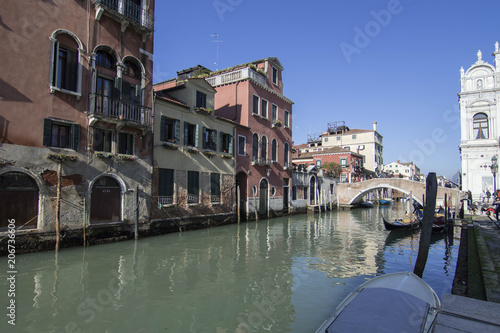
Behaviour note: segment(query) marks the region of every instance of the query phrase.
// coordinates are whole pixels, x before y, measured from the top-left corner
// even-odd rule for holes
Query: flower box
[[[227,159],[232,159],[232,155],[227,153],[223,153],[222,152],[221,157]]]
[[[204,155],[210,158],[214,157],[216,154],[214,151],[206,151],[202,153],[204,154]]]
[[[272,126],[272,127],[277,128],[281,128],[283,124],[282,121],[278,120],[275,120]]]
[[[115,154],[106,152],[96,152],[94,153],[95,157],[102,158],[111,158],[115,157]]]
[[[171,142],[163,142],[163,147],[167,149],[176,150],[180,147],[175,143]]]
[[[120,161],[133,161],[135,160],[135,156],[131,155],[120,154],[116,156],[116,159]]]
[[[195,154],[200,152],[199,151],[196,147],[189,147],[189,146],[185,148],[187,152]]]
[[[74,155],[60,154],[54,153],[49,153],[47,156],[48,159],[59,162],[72,161],[76,161],[78,156]]]

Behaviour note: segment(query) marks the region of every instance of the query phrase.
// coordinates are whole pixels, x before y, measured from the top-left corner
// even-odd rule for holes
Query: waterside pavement
[[[433,332],[437,333],[460,332],[500,332],[500,222],[492,221],[483,215],[469,215],[463,220],[455,220],[456,225],[461,223],[462,227],[467,230],[467,255],[468,259],[466,263],[468,272],[467,289],[467,297],[456,295],[444,295],[442,305],[437,317]]]

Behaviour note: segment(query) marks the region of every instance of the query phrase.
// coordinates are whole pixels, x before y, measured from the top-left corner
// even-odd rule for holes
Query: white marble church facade
[[[461,140],[460,145],[462,164],[462,191],[471,190],[474,200],[479,200],[481,193],[487,190],[493,193],[494,188],[499,189],[499,177],[496,173],[496,185],[494,185],[494,176],[491,168],[493,155],[500,158],[500,151],[499,147],[500,139],[500,55],[499,45],[498,41],[495,45],[494,58],[494,66],[482,60],[482,51],[477,52],[478,60],[466,71],[461,67],[461,90],[459,94],[459,100],[461,120]]]

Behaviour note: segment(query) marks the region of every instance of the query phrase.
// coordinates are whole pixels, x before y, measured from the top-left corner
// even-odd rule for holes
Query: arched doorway
[[[247,217],[246,213],[247,193],[247,174],[244,172],[239,172],[236,176],[236,184],[237,192],[237,196],[239,191],[239,200],[237,209],[239,209],[240,219],[245,221]]]
[[[117,222],[121,221],[121,189],[119,183],[111,177],[107,176],[103,176],[97,180],[93,185],[91,193],[90,223],[98,223]]]
[[[9,221],[15,220],[16,227],[23,226],[23,228],[36,228],[38,221],[38,211],[39,189],[35,181],[28,175],[21,172],[8,172],[0,175],[0,230],[7,228]]]
[[[268,209],[268,193],[269,185],[267,179],[263,178],[260,183],[259,200],[259,215],[267,215]]]

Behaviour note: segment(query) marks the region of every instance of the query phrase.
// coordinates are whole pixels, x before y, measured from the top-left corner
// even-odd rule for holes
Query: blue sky
[[[435,172],[439,175],[450,176],[461,168],[459,152],[460,136],[458,96],[460,85],[460,66],[467,70],[477,59],[477,51],[481,49],[485,61],[493,64],[494,43],[500,40],[500,0],[465,1],[461,0],[353,0],[307,1],[263,0],[195,0],[172,1],[156,0],[156,13],[153,81],[158,82],[174,77],[177,71],[200,64],[215,71],[217,49],[212,34],[220,35],[219,69],[272,56],[278,57],[283,65],[284,94],[295,102],[293,109],[293,137],[295,144],[306,143],[307,135],[323,132],[329,122],[344,121],[350,128],[371,129],[374,121],[378,122],[378,132],[383,136],[385,165],[398,160],[415,162],[423,173]]]

